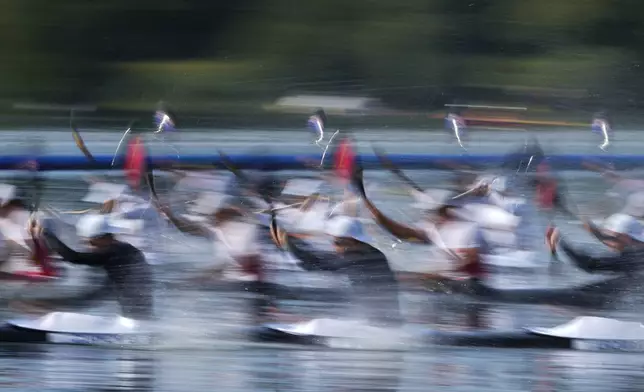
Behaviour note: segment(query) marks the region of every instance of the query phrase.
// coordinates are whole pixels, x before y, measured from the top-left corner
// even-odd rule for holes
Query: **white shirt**
[[[254,224],[243,222],[228,222],[222,225],[211,229],[215,239],[214,244],[217,253],[226,256],[232,260],[239,257],[250,256],[254,255],[258,253],[257,238],[257,228]]]
[[[519,217],[498,206],[480,203],[469,203],[456,212],[465,220],[468,220],[474,222],[487,229],[506,230],[514,230],[518,225],[520,221]]]
[[[3,272],[14,272],[18,270],[24,270],[34,266],[27,262],[21,257],[11,257],[11,249],[8,245],[8,241],[13,241],[26,251],[31,252],[31,249],[27,242],[31,237],[28,232],[28,222],[32,214],[25,210],[15,210],[5,218],[0,219],[0,255],[5,261],[8,256],[11,259],[1,267]]]
[[[4,238],[15,242],[23,248],[30,249],[25,240],[31,238],[28,232],[28,223],[31,216],[31,213],[25,210],[15,210],[9,214],[6,218],[0,219],[0,230],[2,233]]]
[[[308,209],[304,211],[294,208],[285,209],[278,212],[277,216],[278,220],[278,223],[283,224],[287,231],[291,230],[296,232],[315,233],[324,232],[325,227],[328,216],[329,202],[316,202]]]
[[[435,225],[430,222],[424,221],[419,225],[424,231],[429,239],[433,244],[431,253],[432,261],[432,267],[438,269],[451,270],[454,263],[460,260],[460,257],[453,252],[460,249],[473,249],[482,247],[481,232],[479,227],[475,222],[454,221],[446,222],[439,225]]]
[[[624,234],[639,241],[644,241],[644,227],[641,222],[632,216],[622,213],[616,213],[607,218],[604,222],[603,229],[620,234]]]
[[[118,235],[122,240],[131,244],[136,247],[140,248],[146,255],[146,260],[152,264],[157,264],[155,254],[149,252],[163,252],[162,242],[158,241],[161,235],[161,229],[164,224],[164,220],[160,218],[156,210],[151,204],[151,202],[140,197],[123,194],[117,198],[117,202],[113,211],[110,216],[115,224],[123,229],[124,233]]]

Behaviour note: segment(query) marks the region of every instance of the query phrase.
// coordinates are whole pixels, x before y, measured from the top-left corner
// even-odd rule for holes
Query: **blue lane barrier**
[[[414,154],[391,154],[387,157],[401,169],[436,169],[445,168],[444,164],[467,164],[475,166],[492,167],[497,166],[508,160],[509,155],[436,155]],[[305,162],[319,162],[319,155],[296,156],[292,155],[228,155],[229,159],[240,169],[256,169],[263,168],[273,170],[287,170],[310,169]],[[583,163],[601,162],[612,164],[616,170],[630,169],[644,166],[644,155],[553,155],[548,157],[549,166],[561,170],[578,170],[583,169]],[[48,171],[91,170],[122,170],[122,160],[118,160],[112,169],[111,163],[114,156],[109,155],[95,156],[95,161],[91,162],[82,156],[58,155],[60,156],[42,156],[37,159],[41,170]],[[171,155],[163,156],[153,156],[151,160],[154,168],[170,167],[173,163],[188,165],[220,165],[220,157],[216,154],[209,155],[186,155],[179,158]],[[6,156],[0,158],[0,170],[8,170],[13,169],[34,157],[24,156]],[[378,168],[382,166],[375,155],[362,153],[359,157],[365,168]]]

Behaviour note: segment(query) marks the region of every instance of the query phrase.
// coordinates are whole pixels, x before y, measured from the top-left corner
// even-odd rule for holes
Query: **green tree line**
[[[201,108],[258,105],[292,92],[365,95],[380,98],[393,107],[410,108],[438,106],[457,99],[513,99],[517,97],[542,97],[547,102],[638,106],[642,99],[642,41],[644,26],[644,3],[634,0],[543,0],[530,2],[511,0],[353,0],[261,0],[163,0],[121,0],[101,1],[73,0],[3,0],[0,16],[0,42],[5,54],[0,62],[0,98],[6,104],[18,101],[73,103],[94,102],[116,107],[146,105],[161,99]]]

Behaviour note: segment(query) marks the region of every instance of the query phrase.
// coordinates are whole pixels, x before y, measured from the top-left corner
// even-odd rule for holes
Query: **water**
[[[214,390],[221,391],[299,391],[303,392],[368,391],[387,391],[396,392],[437,390],[446,391],[532,391],[539,392],[572,391],[639,391],[643,382],[641,373],[644,357],[640,355],[614,354],[595,354],[530,350],[508,352],[489,349],[470,350],[438,348],[430,351],[405,353],[295,350],[279,348],[243,347],[184,352],[139,352],[82,348],[16,347],[0,351],[3,370],[0,374],[0,387],[16,391],[135,391],[177,392]]]
[[[644,357],[640,355],[572,352],[568,351],[477,349],[438,347],[420,348],[410,343],[384,351],[369,346],[358,350],[297,348],[274,345],[251,344],[240,336],[239,328],[247,323],[243,294],[227,295],[194,290],[187,285],[184,289],[169,289],[158,294],[159,308],[166,325],[166,340],[157,348],[146,350],[130,350],[53,346],[0,346],[0,387],[17,391],[307,391],[544,391],[641,391]],[[498,305],[473,307],[451,299],[437,298],[422,294],[406,293],[401,298],[408,321],[438,328],[464,328],[473,322],[500,329],[511,329],[526,326],[553,326],[578,315],[607,314],[626,319],[639,319],[640,309],[628,303],[608,312],[586,312],[543,306],[518,306]],[[582,213],[598,219],[617,209],[617,203],[600,197],[607,186],[595,175],[587,173],[566,173],[570,194]],[[237,131],[234,135],[215,134],[182,135],[181,151],[200,152],[223,148],[227,150],[248,150],[251,142],[260,138],[274,143],[287,137],[281,132],[243,133]],[[394,191],[401,186],[391,175],[383,172],[367,172],[366,181],[385,185],[373,191],[373,200],[387,212],[408,223],[415,220],[414,212],[408,205],[410,198]],[[369,141],[378,140],[388,151],[430,152],[453,147],[436,141],[441,135],[420,132],[404,133],[409,141],[393,144],[400,136],[393,132],[387,134],[371,132],[357,135],[367,150]],[[168,260],[189,254],[191,264],[207,265],[210,249],[205,243],[167,228],[163,233],[162,249]],[[496,283],[502,286],[540,285],[559,286],[592,278],[570,268],[557,275],[548,274],[545,267],[534,275],[499,276]],[[78,202],[86,188],[79,180],[49,181],[45,203],[62,209],[86,207]],[[422,248],[406,245],[386,251],[395,265],[425,260]],[[121,135],[88,133],[85,140],[94,153],[110,153]],[[582,143],[580,133],[560,135],[545,132],[544,139],[562,138],[567,152],[587,152],[595,148],[593,143]],[[48,151],[53,154],[76,152],[68,132],[48,129],[46,139],[58,141]],[[326,304],[289,304],[289,309],[304,314],[340,314],[342,306],[330,309]],[[446,174],[414,172],[410,175],[422,184],[436,186],[446,182]],[[160,268],[160,280],[180,282],[192,268]],[[533,239],[535,248],[541,246],[545,218],[535,216]],[[591,242],[577,227],[560,218],[559,223],[580,242]],[[487,151],[506,151],[509,147],[480,138],[479,147]],[[291,137],[293,146],[305,146],[308,142],[305,133]],[[114,312],[114,305],[106,304],[89,312],[99,314]],[[372,228],[381,244],[388,246],[392,242],[388,236]],[[503,133],[499,136],[519,142],[523,135]],[[0,139],[15,140],[16,134],[0,134]],[[640,148],[631,144],[618,152],[627,152]],[[274,150],[284,151],[283,143]]]
[[[267,151],[282,153],[312,154],[321,150],[311,143],[310,134],[305,131],[299,132],[280,130],[259,131],[255,130],[221,130],[193,132],[186,130],[178,134],[169,136],[167,141],[171,141],[180,154],[201,154],[216,153],[218,149],[231,153]],[[523,144],[529,136],[537,136],[546,151],[568,154],[599,154],[598,145],[602,142],[589,132],[550,128],[541,130],[537,129],[530,132],[518,131],[491,131],[477,130],[472,132],[466,146],[470,153],[506,153],[511,149]],[[359,151],[367,153],[371,152],[371,145],[375,143],[393,153],[458,154],[464,152],[452,140],[452,136],[436,130],[408,130],[391,128],[382,130],[359,129],[351,130],[357,141]],[[18,132],[3,131],[0,135],[0,139],[5,147],[4,152],[10,154],[22,154],[33,141],[26,139],[34,135],[43,139],[47,145],[44,153],[54,155],[67,154],[81,156],[81,152],[76,148],[70,131],[57,128],[40,130],[36,133],[22,131]],[[94,155],[113,154],[122,135],[120,131],[102,132],[98,130],[88,130],[80,132],[88,148]],[[628,154],[639,154],[644,146],[644,140],[641,136],[641,131],[621,131],[616,134],[609,149],[611,153]],[[159,138],[149,134],[147,139],[152,153],[163,154],[174,154],[176,150],[171,148]]]

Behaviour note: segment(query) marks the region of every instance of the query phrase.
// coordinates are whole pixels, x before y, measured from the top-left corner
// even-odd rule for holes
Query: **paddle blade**
[[[353,188],[357,191],[358,195],[367,200],[366,190],[365,189],[363,175],[363,170],[362,166],[358,160],[354,161],[354,165],[353,169],[351,173],[350,182]]]
[[[565,191],[564,186],[559,179],[557,179],[547,162],[544,161],[537,165],[536,174],[537,172],[537,182],[536,191],[537,205],[542,209],[547,210],[551,210],[556,207],[566,207],[560,205],[563,201],[562,196]]]
[[[402,181],[416,190],[420,192],[424,192],[424,189],[419,186],[412,180],[408,177],[389,159],[384,151],[376,146],[372,146],[375,154],[378,159],[383,166],[390,171]]]
[[[176,122],[174,117],[168,110],[160,109],[155,112],[154,119],[156,133],[175,132],[176,130]]]
[[[357,162],[358,156],[354,146],[353,140],[350,137],[346,136],[340,140],[334,155],[334,171],[337,176],[348,181],[351,179],[357,167]]]
[[[400,171],[396,166],[387,156],[386,152],[381,148],[374,145],[372,148],[376,156],[380,162],[382,166],[391,171],[396,173]]]
[[[72,123],[72,135],[74,139],[75,143],[79,149],[88,160],[93,161],[95,160],[93,156],[88,149],[85,144],[84,141],[81,136],[80,133],[74,123]]]
[[[46,277],[52,277],[56,275],[56,270],[53,266],[51,262],[51,249],[47,246],[47,242],[41,238],[33,238],[33,251],[31,256],[33,261],[40,269],[40,275]]]
[[[148,158],[145,146],[141,136],[135,136],[128,141],[124,165],[124,169],[127,183],[131,187],[138,190],[145,175],[147,175],[148,165]]]

